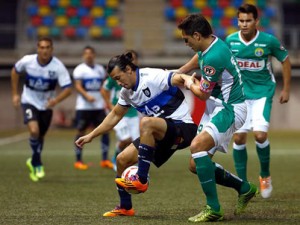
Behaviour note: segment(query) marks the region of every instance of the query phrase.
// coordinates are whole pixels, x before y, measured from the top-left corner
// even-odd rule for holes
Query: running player
[[[116,134],[117,140],[115,153],[114,157],[112,161],[114,164],[114,168],[116,171],[116,158],[118,154],[134,140],[139,137],[139,117],[136,109],[130,107],[127,112],[121,120],[114,128]],[[103,86],[101,90],[102,95],[110,111],[117,104],[119,97],[119,93],[122,87],[118,85],[117,82],[110,77],[108,77]],[[131,62],[138,66],[138,54],[132,50],[128,50],[132,55],[133,60]]]
[[[259,31],[257,28],[259,21],[257,8],[253,5],[249,4],[245,4],[238,8],[238,25],[241,30],[226,37],[226,41],[235,56],[242,71],[242,77],[248,112],[246,123],[234,134],[233,152],[233,156],[237,173],[242,179],[247,180],[247,154],[246,147],[247,133],[253,129],[256,144],[256,148],[260,164],[260,175],[259,177],[261,194],[263,198],[270,198],[273,187],[272,186],[270,172],[270,146],[268,138],[268,131],[269,127],[272,103],[276,85],[274,76],[271,69],[271,57],[273,56],[282,63],[283,87],[279,99],[280,104],[288,103],[290,90],[291,68],[287,50],[282,46],[277,38],[269,34]]]
[[[104,100],[100,92],[103,83],[106,77],[106,72],[103,66],[95,63],[96,52],[94,48],[90,46],[86,46],[83,51],[83,58],[84,62],[78,65],[74,70],[73,75],[75,82],[75,87],[78,93],[77,97],[76,106],[76,123],[77,133],[74,140],[76,140],[81,136],[83,136],[91,124],[94,128],[102,122],[106,116]],[[102,158],[100,162],[100,167],[113,169],[112,161],[108,160],[109,140],[109,133],[104,133],[101,138]],[[88,167],[88,165],[82,162],[82,149],[75,145],[76,162],[74,164],[74,168],[81,170],[86,170]]]
[[[212,28],[206,19],[201,14],[190,14],[177,26],[182,32],[182,37],[186,44],[197,53],[191,60],[178,70],[185,73],[200,67],[201,75],[201,81],[195,79],[195,74],[192,76],[182,76],[185,80],[185,86],[193,92],[198,97],[202,100],[206,100],[206,107],[205,112],[200,122],[197,136],[193,140],[190,147],[192,155],[191,166],[191,171],[196,172],[205,195],[207,204],[202,212],[188,219],[193,222],[219,221],[223,220],[224,214],[219,202],[216,187],[216,183],[225,186],[233,188],[237,191],[239,195],[237,204],[235,210],[235,214],[239,214],[244,211],[249,201],[254,197],[258,190],[256,186],[242,180],[223,169],[222,167],[211,160],[216,151],[227,152],[228,146],[234,132],[244,124],[247,112],[243,91],[240,72],[235,59],[230,50],[222,40],[212,34]]]
[[[14,106],[19,107],[21,103],[23,109],[24,121],[28,128],[30,136],[29,139],[30,146],[32,150],[32,157],[27,160],[26,163],[30,171],[29,178],[35,182],[44,177],[45,173],[41,158],[41,154],[43,149],[44,139],[51,122],[52,116],[52,108],[71,94],[71,78],[66,68],[60,60],[52,55],[53,51],[53,43],[51,39],[44,37],[38,40],[37,47],[37,54],[26,55],[17,62],[11,72],[12,100]],[[21,74],[25,74],[25,81],[21,98],[18,92],[19,78]],[[55,90],[57,82],[63,90],[55,97]]]
[[[158,168],[169,159],[176,150],[186,148],[196,134],[197,126],[193,123],[187,103],[181,90],[175,85],[182,85],[183,81],[180,76],[168,71],[162,69],[146,68],[138,68],[132,61],[132,54],[128,53],[113,57],[109,62],[107,70],[109,74],[122,88],[118,102],[102,123],[97,128],[87,135],[77,139],[76,144],[82,148],[84,144],[92,141],[92,139],[112,129],[124,116],[131,105],[146,116],[141,118],[140,127],[140,137],[122,151],[117,157],[117,179],[116,177],[117,188],[120,198],[120,205],[111,211],[104,213],[103,216],[108,217],[121,216],[133,216],[135,213],[132,207],[131,195],[124,189],[129,187],[144,193],[148,187],[148,172],[152,161]],[[129,180],[125,180],[120,177],[124,169],[138,162],[138,170],[137,174],[132,176]]]

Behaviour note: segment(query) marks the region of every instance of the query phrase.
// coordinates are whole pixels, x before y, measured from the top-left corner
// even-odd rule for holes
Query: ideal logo
[[[256,61],[252,60],[248,60],[236,59],[238,60],[238,64],[241,70],[257,71],[261,71],[265,66],[265,62],[264,60]]]

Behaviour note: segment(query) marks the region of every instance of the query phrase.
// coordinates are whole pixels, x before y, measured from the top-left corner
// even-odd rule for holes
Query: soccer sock
[[[233,156],[235,168],[238,175],[242,180],[247,181],[247,158],[248,160],[246,146],[245,144],[241,145],[237,145],[236,143],[233,143]]]
[[[40,139],[38,139],[30,138],[29,140],[32,151],[32,160],[31,162],[34,167],[39,166],[41,166],[42,165],[41,160],[41,148],[40,150],[41,144]]]
[[[246,193],[248,191],[250,187],[248,182],[243,180],[226,170],[220,165],[218,163],[214,163],[215,165],[215,175],[216,183],[223,186],[232,188],[234,189],[240,194]]]
[[[264,178],[270,176],[270,144],[268,140],[267,139],[264,143],[260,143],[256,142],[256,148],[257,152],[260,162],[261,169],[260,174],[260,176]]]
[[[155,149],[152,147],[144,144],[140,144],[139,146],[138,163],[138,169],[137,173],[139,177],[140,182],[144,184],[147,183],[148,179],[149,168],[153,158],[153,154]]]
[[[118,185],[117,186],[118,193],[120,197],[120,207],[125,209],[128,210],[132,208],[131,194],[127,193],[124,188]],[[116,178],[121,178],[117,176]]]
[[[76,161],[82,161],[82,149],[76,145],[75,146],[75,150],[74,148],[76,159]],[[82,136],[80,135],[76,135],[75,140],[75,141],[80,137]]]
[[[102,160],[107,160],[108,158],[109,142],[109,134],[103,134],[101,139],[102,153]]]
[[[195,161],[197,174],[203,190],[206,196],[207,203],[213,210],[218,211],[220,210],[220,206],[217,193],[215,177],[215,167],[210,158],[207,152],[199,152],[192,154],[192,156],[194,160]]]

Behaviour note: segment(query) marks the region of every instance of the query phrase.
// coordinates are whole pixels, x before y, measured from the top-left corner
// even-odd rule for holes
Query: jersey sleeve
[[[127,101],[126,89],[124,88],[122,88],[120,92],[118,102],[116,102],[122,106],[126,107],[130,107],[131,106]]]
[[[270,44],[272,54],[278,61],[282,62],[287,58],[288,54],[288,52],[276,37],[272,36],[271,37],[271,46]]]
[[[23,57],[15,63],[14,67],[17,73],[19,74],[25,71],[25,68],[27,63],[29,59],[29,56],[25,56]]]
[[[73,72],[73,78],[76,80],[81,80],[82,79],[82,75],[80,67],[82,66],[78,65],[77,68],[76,66]]]

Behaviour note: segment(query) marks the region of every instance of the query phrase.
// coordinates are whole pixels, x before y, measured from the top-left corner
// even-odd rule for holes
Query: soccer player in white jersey
[[[74,81],[77,92],[78,93],[76,103],[76,123],[77,133],[74,140],[76,140],[81,136],[83,136],[91,124],[94,128],[102,122],[106,116],[105,107],[105,103],[103,98],[100,92],[102,88],[103,83],[106,78],[106,72],[103,66],[95,63],[96,52],[94,48],[90,46],[86,46],[83,51],[83,60],[84,62],[80,64],[74,69],[73,74]],[[101,138],[102,158],[99,165],[104,168],[113,168],[112,162],[108,159],[109,141],[109,133],[104,133]],[[74,168],[81,170],[86,170],[88,167],[88,165],[82,162],[82,149],[75,145],[76,162],[74,164]]]
[[[35,182],[44,177],[45,173],[41,159],[41,155],[43,148],[44,138],[51,122],[52,116],[52,108],[71,94],[71,88],[72,82],[69,74],[66,68],[60,60],[52,55],[53,51],[53,43],[51,39],[44,36],[43,38],[39,39],[37,45],[37,54],[26,55],[17,62],[11,72],[12,100],[14,106],[19,107],[21,103],[23,109],[24,121],[28,128],[30,136],[29,139],[30,146],[32,150],[32,157],[27,160],[26,163],[30,171],[29,178]],[[19,78],[23,73],[25,76],[25,82],[21,98],[18,92]],[[58,83],[62,90],[55,98],[55,90]]]
[[[181,77],[173,72],[154,68],[138,68],[132,61],[132,54],[128,53],[113,57],[108,64],[107,70],[110,76],[122,87],[118,102],[102,123],[90,133],[78,139],[75,143],[82,148],[84,144],[92,141],[92,139],[112,129],[123,117],[131,106],[135,108],[146,116],[141,118],[140,127],[140,138],[136,139],[117,156],[117,179],[116,177],[117,188],[120,198],[120,205],[111,211],[105,213],[102,215],[106,217],[123,216],[133,216],[135,213],[132,207],[131,194],[124,190],[129,187],[140,192],[145,192],[148,187],[148,175],[151,161],[158,167],[165,163],[172,155],[176,150],[185,148],[190,145],[191,141],[195,135],[197,130],[197,125],[193,123],[188,106],[183,93],[176,85],[182,85],[183,81]],[[120,178],[123,171],[128,167],[134,164],[138,162],[138,172],[127,180]]]
[[[252,130],[254,134],[256,144],[256,148],[260,164],[260,190],[263,198],[267,198],[271,197],[272,187],[270,172],[270,146],[268,138],[268,132],[270,120],[272,103],[276,85],[274,76],[271,67],[271,58],[273,56],[282,63],[283,88],[279,97],[279,103],[288,103],[290,90],[291,66],[287,50],[282,46],[277,38],[272,35],[259,31],[257,28],[259,21],[257,8],[253,5],[249,4],[245,4],[238,8],[238,24],[240,31],[227,36],[226,41],[236,58],[242,73],[242,77],[248,110],[246,123],[234,134],[233,152],[233,156],[237,173],[242,179],[247,180],[247,154],[246,147],[247,133]]]
[[[196,173],[206,198],[206,206],[200,213],[188,219],[192,222],[218,221],[223,220],[224,214],[218,199],[216,184],[234,188],[238,193],[238,200],[234,213],[239,214],[243,212],[251,199],[255,196],[258,191],[256,186],[237,177],[225,170],[211,159],[216,151],[227,152],[228,146],[234,132],[244,124],[247,113],[240,72],[234,57],[227,45],[212,33],[212,28],[206,19],[201,14],[191,14],[184,19],[179,23],[178,27],[182,32],[182,37],[187,45],[197,53],[192,59],[179,69],[179,72],[186,73],[194,69],[200,69],[201,75],[201,80],[196,79],[194,74],[191,76],[182,76],[185,80],[185,86],[193,92],[199,98],[206,101],[206,107],[205,112],[200,122],[197,136],[193,140],[190,147],[192,155],[191,164],[191,171]]]

